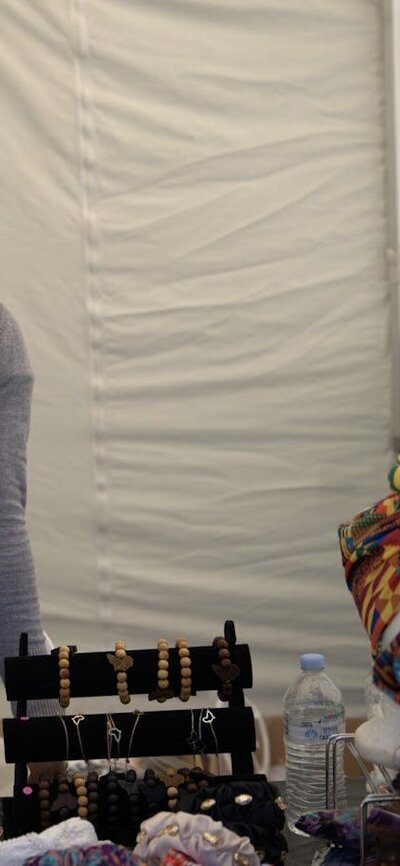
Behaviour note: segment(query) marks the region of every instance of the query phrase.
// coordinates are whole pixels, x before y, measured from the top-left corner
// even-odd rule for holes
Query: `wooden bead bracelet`
[[[75,810],[77,806],[77,798],[70,793],[68,778],[64,772],[57,775],[57,796],[51,807],[51,812],[58,813],[59,817],[62,821],[68,819]]]
[[[41,830],[47,829],[50,825],[51,821],[50,804],[50,784],[48,780],[41,780],[38,785],[38,794],[40,818],[40,826]]]
[[[158,654],[157,686],[155,695],[156,699],[159,703],[164,703],[168,698],[173,696],[173,692],[170,688],[169,677],[169,651],[168,642],[164,639],[160,639],[157,644]]]
[[[58,653],[59,685],[59,700],[61,708],[68,708],[70,701],[70,670],[69,666],[70,662],[70,649],[68,645],[59,646]]]
[[[190,654],[188,642],[185,638],[176,638],[176,646],[178,654],[181,676],[181,681],[179,699],[184,702],[189,700],[191,693],[192,680],[191,673],[192,675]]]
[[[117,677],[117,690],[120,701],[124,704],[128,704],[131,700],[128,685],[128,679],[126,671],[133,666],[133,658],[126,653],[126,645],[124,641],[117,640],[115,644],[115,654],[107,653],[108,660],[113,667]]]
[[[230,650],[228,641],[224,637],[218,636],[213,640],[213,646],[217,654],[218,660],[218,664],[213,664],[212,669],[217,675],[221,681],[221,687],[218,691],[218,696],[220,700],[225,701],[229,700],[232,696],[233,688],[233,681],[240,675],[240,670],[238,666],[232,663]]]
[[[88,803],[87,809],[88,811],[88,820],[95,825],[98,821],[99,803],[99,793],[98,774],[94,771],[89,771],[86,784]]]
[[[77,810],[78,816],[81,818],[88,818],[88,792],[85,781],[81,774],[77,771],[73,776],[73,781],[75,788],[75,792],[77,800],[78,809]]]

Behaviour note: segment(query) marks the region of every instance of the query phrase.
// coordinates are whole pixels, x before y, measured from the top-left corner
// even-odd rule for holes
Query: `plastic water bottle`
[[[284,737],[286,757],[286,776],[287,822],[291,831],[304,835],[293,826],[299,816],[307,812],[326,808],[326,741],[332,735],[345,732],[343,699],[340,692],[325,672],[325,659],[322,654],[308,653],[300,656],[301,673],[287,690],[284,696]],[[337,746],[336,806],[342,808],[346,802],[343,763],[343,744]]]

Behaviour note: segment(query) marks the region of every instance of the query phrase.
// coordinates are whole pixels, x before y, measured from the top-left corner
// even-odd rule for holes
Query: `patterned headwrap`
[[[397,490],[369,508],[355,516],[351,522],[340,525],[339,535],[342,557],[348,587],[352,594],[360,616],[371,642],[371,649],[374,656],[379,652],[379,643],[382,632],[400,609],[400,494]]]

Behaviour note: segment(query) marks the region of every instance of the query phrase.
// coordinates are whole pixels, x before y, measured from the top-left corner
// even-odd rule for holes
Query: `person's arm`
[[[10,313],[0,304],[0,674],[4,673],[3,657],[18,655],[20,633],[25,630],[28,634],[28,654],[46,654],[46,649],[41,620],[34,567],[25,518],[26,492],[26,454],[29,429],[33,376],[20,328]],[[56,701],[30,701],[27,712],[32,715],[44,715],[58,713]]]

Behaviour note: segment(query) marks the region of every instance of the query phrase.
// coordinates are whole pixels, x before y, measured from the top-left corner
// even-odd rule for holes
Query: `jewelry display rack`
[[[28,717],[27,700],[57,699],[59,694],[58,649],[46,656],[29,656],[26,635],[21,635],[19,657],[5,659],[5,684],[8,701],[17,701],[17,717],[2,720],[6,763],[15,763],[14,798],[3,798],[4,838],[38,830],[38,805],[34,806],[35,797],[25,795],[28,790],[35,794],[35,786],[27,783],[27,763],[106,758],[113,761],[138,757],[170,756],[230,753],[232,763],[232,779],[262,778],[253,776],[252,752],[256,749],[255,723],[252,709],[245,706],[244,689],[252,688],[252,669],[249,645],[237,643],[234,622],[228,619],[224,627],[224,638],[228,643],[231,662],[235,667],[235,675],[225,707],[199,710],[190,708],[190,701],[181,709],[172,710],[166,709],[130,712],[128,707],[121,712],[73,715],[63,714],[46,717]],[[107,652],[78,653],[75,647],[70,647],[69,669],[71,698],[116,695],[116,675]],[[129,662],[128,683],[130,696],[147,694],[151,697],[157,684],[158,649],[132,649],[125,652],[134,662]],[[202,691],[221,691],[221,678],[215,646],[190,647],[192,695]],[[169,653],[169,682],[175,696],[179,697],[181,673],[178,650],[170,648]],[[105,826],[105,831],[110,839],[110,828]],[[131,841],[128,833],[123,843]]]

